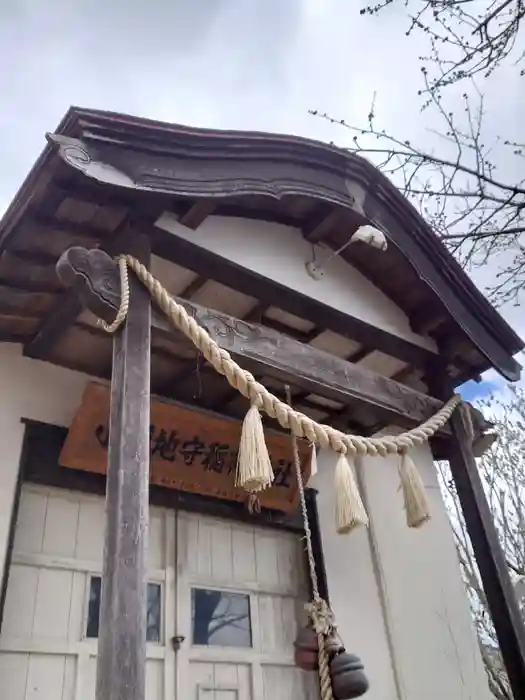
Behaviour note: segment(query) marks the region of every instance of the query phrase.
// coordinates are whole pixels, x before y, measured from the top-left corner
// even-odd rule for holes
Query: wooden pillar
[[[96,700],[145,700],[146,626],[146,552],[148,532],[150,437],[150,381],[151,315],[149,295],[134,275],[130,275],[130,303],[126,323],[114,337],[106,501],[106,526],[99,633]],[[143,236],[132,239],[126,250],[149,266],[150,258],[149,241]]]
[[[146,552],[148,533],[150,425],[151,306],[149,294],[134,275],[129,274],[130,302],[126,321],[114,336],[110,418],[110,432],[106,492],[106,526],[102,581],[102,593],[99,630],[96,700],[145,700],[147,582],[146,577]],[[62,255],[57,265],[58,276],[65,285],[73,288],[83,305],[108,322],[113,321],[120,302],[120,285],[116,264],[101,250],[90,251],[80,248],[71,248]],[[126,251],[150,266],[150,242],[145,236],[130,233],[126,241]]]
[[[449,441],[448,456],[451,471],[481,577],[485,593],[512,690],[515,698],[525,698],[525,628],[511,582],[503,552],[485,494],[468,435],[459,411],[455,411],[451,419],[452,436]],[[439,382],[433,376],[432,382],[443,401],[453,395],[448,378]]]

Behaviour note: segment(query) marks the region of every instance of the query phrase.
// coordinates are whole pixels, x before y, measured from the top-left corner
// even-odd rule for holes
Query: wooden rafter
[[[215,209],[216,205],[212,200],[202,199],[190,204],[180,216],[179,219],[179,223],[195,231]]]
[[[345,403],[361,401],[371,406],[382,415],[391,417],[400,425],[413,425],[431,416],[442,405],[439,401],[318,349],[303,344],[269,329],[242,321],[227,315],[206,309],[185,300],[178,300],[219,345],[227,350],[249,371],[291,383],[313,393]],[[59,261],[58,268],[66,283],[80,282],[89,289],[93,313],[112,321],[120,303],[120,283],[117,266],[109,256],[100,250],[87,251],[81,248],[73,248],[66,252]],[[171,336],[174,331],[168,322],[155,313],[152,320],[154,332]],[[93,307],[93,290],[99,290],[100,301]]]
[[[191,300],[194,294],[195,294],[202,289],[208,280],[204,277],[196,276],[183,290],[180,295],[181,297],[186,299]]]
[[[257,273],[164,230],[155,227],[151,232],[156,254],[174,263],[192,270],[198,274],[209,276],[212,270],[214,280],[244,294],[262,300],[270,306],[274,306],[295,316],[311,321],[316,327],[332,331],[368,347],[376,349],[386,354],[423,369],[436,359],[436,353],[412,342],[381,329],[346,312],[341,311]]]
[[[38,359],[44,359],[49,351],[67,329],[76,320],[82,309],[78,297],[72,289],[62,295],[55,307],[44,321],[35,337],[24,348],[24,355]],[[130,235],[139,222],[151,223],[151,217],[131,211],[108,240],[101,246],[101,250],[112,256],[125,249]]]
[[[312,243],[318,243],[329,233],[330,229],[342,220],[345,211],[341,209],[334,209],[328,206],[321,206],[316,216],[311,219],[308,224],[303,226],[303,235],[306,240]]]
[[[278,332],[289,336],[303,343],[307,344],[324,332],[324,329],[319,329],[316,327],[310,330],[306,331],[294,328],[280,321],[264,315],[260,322],[265,327],[270,328]]]
[[[344,359],[348,362],[355,363],[355,364],[359,362],[369,355],[372,352],[363,347],[358,350],[351,353]],[[336,409],[332,411],[327,411],[327,419],[329,420],[340,415],[342,411],[348,408],[346,405],[343,409]],[[310,395],[311,392],[306,391],[296,395],[294,398],[295,402],[303,402],[306,397]]]
[[[443,312],[435,314],[430,311],[423,309],[419,313],[411,315],[409,320],[411,329],[416,333],[424,336],[430,333],[443,323],[447,321],[447,316]]]

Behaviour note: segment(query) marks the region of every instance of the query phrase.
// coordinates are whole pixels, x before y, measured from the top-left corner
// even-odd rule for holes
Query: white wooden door
[[[290,534],[246,526],[192,514],[176,514],[172,511],[152,508],[148,560],[149,599],[147,661],[147,700],[309,700],[317,697],[315,675],[302,673],[293,667],[293,641],[296,630],[296,620],[305,599],[305,581],[298,538]],[[80,493],[26,484],[22,491],[0,643],[0,697],[9,700],[95,700],[95,687],[99,597],[103,547],[104,499]],[[202,619],[202,601],[215,603],[207,607],[209,619]],[[186,638],[176,651],[173,639],[180,635]]]
[[[97,638],[97,607],[102,561],[104,521],[104,498],[27,484],[23,486],[0,640],[0,697],[9,700],[95,700]],[[175,699],[175,656],[170,644],[165,643],[174,635],[175,587],[175,515],[173,511],[152,509],[149,542],[150,621],[147,668],[147,700]]]
[[[177,697],[186,700],[313,700],[318,697],[316,674],[300,672],[293,664],[293,643],[307,596],[307,585],[298,536],[292,534],[183,513],[178,514],[177,580],[177,635],[185,638],[177,653]],[[206,598],[215,598],[208,607]]]

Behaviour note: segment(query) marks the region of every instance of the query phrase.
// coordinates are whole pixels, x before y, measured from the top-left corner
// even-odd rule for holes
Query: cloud
[[[66,3],[61,0],[17,0],[0,6],[0,90],[3,98],[0,116],[0,211],[7,206],[43,146],[45,132],[53,129],[70,105],[114,110],[157,119],[202,126],[286,132],[344,143],[346,133],[308,115],[308,108],[323,109],[352,123],[365,120],[374,92],[377,96],[376,108],[386,128],[432,143],[426,115],[422,119],[417,91],[421,84],[417,56],[424,52],[426,39],[419,34],[405,38],[406,14],[398,2],[377,18],[359,16],[360,3],[344,0],[195,0],[189,2],[126,0],[82,0]],[[521,93],[510,71],[484,83],[487,94],[488,139],[504,130],[514,133],[520,126]],[[507,308],[508,317],[525,335],[525,328],[516,309]],[[492,272],[487,268],[478,282],[483,287]],[[499,172],[503,178],[507,164],[500,163]]]

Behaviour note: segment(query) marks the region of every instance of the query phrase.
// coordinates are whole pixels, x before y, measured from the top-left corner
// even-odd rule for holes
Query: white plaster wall
[[[338,536],[335,531],[335,494],[333,486],[333,478],[336,456],[333,452],[321,450],[317,457],[319,471],[311,480],[310,485],[318,489],[317,502],[331,606],[334,612],[341,636],[348,652],[357,654],[362,660],[371,687],[365,697],[369,700],[402,700],[397,691],[395,676],[382,607],[381,592],[376,580],[368,530],[362,528],[348,536]]]
[[[422,476],[430,499],[432,519],[420,529],[412,530],[406,526],[397,470],[398,455],[387,460],[379,458],[364,458],[359,468],[369,512],[372,520],[371,539],[376,559],[380,563],[382,584],[387,602],[387,615],[403,698],[433,700],[487,700],[491,698],[462,581],[451,528],[438,485],[436,470],[428,444],[413,450],[411,454]],[[386,431],[393,435],[396,428]]]
[[[210,216],[194,231],[180,224],[172,214],[165,213],[157,220],[156,225],[190,242],[310,297],[432,351],[437,350],[434,341],[411,332],[407,316],[385,295],[360,273],[339,257],[333,259],[327,264],[324,276],[319,280],[315,280],[306,272],[305,263],[312,259],[312,246],[305,240],[298,229],[277,224],[240,218]],[[316,252],[319,262],[328,256],[329,251],[317,247]],[[381,252],[371,248],[370,256],[379,256]]]
[[[45,363],[23,357],[20,346],[0,343],[0,572],[3,571],[14,494],[18,473],[24,430],[21,418],[28,418],[63,426],[69,425],[80,402],[82,393],[87,380],[86,376]]]
[[[335,536],[332,488],[334,456],[320,454],[320,472],[311,483],[320,487],[319,501],[324,550],[332,602],[343,636],[349,648],[362,655],[371,681],[370,700],[444,700],[487,700],[491,699],[461,576],[450,525],[438,486],[435,468],[428,445],[414,449],[413,457],[423,477],[432,507],[432,520],[419,530],[410,530],[406,525],[396,463],[399,457],[362,459],[356,470],[371,523],[370,528],[345,536]]]

